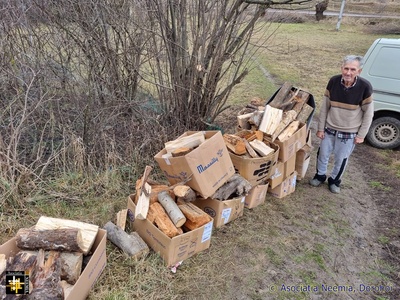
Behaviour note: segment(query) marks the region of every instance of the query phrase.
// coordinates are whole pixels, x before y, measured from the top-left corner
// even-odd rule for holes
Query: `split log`
[[[175,195],[172,188],[172,191],[169,186],[165,185],[158,185],[156,186],[152,186],[152,190],[150,196],[150,204],[155,203],[153,202],[158,202],[158,194],[163,191],[168,191],[169,195],[172,197],[176,196]]]
[[[122,229],[123,230],[125,230],[126,222],[127,217],[128,209],[121,209],[117,214],[116,221],[116,225]]]
[[[201,209],[195,205],[191,203],[184,203],[179,205],[179,207],[185,216],[187,220],[183,225],[186,229],[190,231],[200,227],[206,224],[211,221],[211,217]]]
[[[301,110],[296,119],[302,123],[307,123],[308,120],[313,111],[313,107],[312,107],[306,103],[303,106],[302,110]]]
[[[245,129],[250,129],[250,123],[248,122],[250,118],[253,114],[253,112],[237,116],[237,122],[239,127]]]
[[[136,192],[139,196],[136,206],[135,214],[135,218],[142,220],[146,218],[149,206],[149,196],[151,192],[151,187],[147,182],[147,180],[153,168],[150,166],[146,166],[142,177],[141,178],[140,182],[139,187]]]
[[[156,202],[150,205],[149,213],[150,211],[155,217],[155,218],[154,222],[161,231],[169,237],[171,238],[180,234],[180,233],[177,228],[171,220],[167,213],[165,211],[163,207],[159,202]]]
[[[224,134],[223,137],[226,145],[229,150],[238,155],[242,155],[246,153],[246,149],[245,144],[243,140],[237,136],[230,134]]]
[[[255,140],[250,142],[251,147],[259,154],[263,157],[267,156],[275,151],[274,149],[268,146],[263,142],[258,140]]]
[[[256,127],[260,127],[259,126],[263,117],[264,111],[264,110],[260,111],[255,111],[252,115],[248,120],[248,121],[250,124],[254,124]]]
[[[298,130],[300,123],[300,122],[296,120],[296,121],[291,122],[287,128],[278,136],[279,141],[283,142],[284,141],[289,138]]]
[[[306,104],[309,98],[310,94],[304,91],[300,91],[298,95],[298,97],[296,97],[296,103],[292,109],[294,110],[299,114],[302,109],[304,104]]]
[[[18,231],[16,235],[16,245],[21,249],[36,250],[34,249],[52,250],[74,252],[84,252],[84,243],[82,237],[81,231],[76,228],[56,229],[42,230],[38,230],[33,227],[31,228],[23,228]]]
[[[75,284],[81,274],[83,262],[83,254],[80,252],[59,252],[58,254],[60,262],[60,276],[61,280],[65,280],[71,284]],[[44,249],[39,249],[35,250],[22,250],[17,253],[21,256],[30,257],[38,257],[39,251]],[[45,258],[48,258],[50,254],[54,255],[55,251],[45,251]]]
[[[283,116],[281,121],[277,128],[271,136],[272,143],[279,135],[290,123],[296,119],[297,115],[296,111],[292,110],[290,110],[283,113]]]
[[[72,290],[74,286],[70,284],[66,281],[65,280],[61,280],[60,283],[61,288],[62,286],[64,297],[64,299],[67,299],[69,294]]]
[[[60,259],[61,269],[60,276],[61,280],[64,280],[73,285],[78,280],[82,270],[83,260],[83,254],[78,252],[61,252],[60,255]]]
[[[225,200],[229,199],[234,195],[237,197],[243,196],[247,195],[250,191],[252,187],[250,183],[239,174],[237,173],[236,173],[228,179],[227,182],[216,191],[211,198],[214,199]]]
[[[172,153],[171,151],[172,157],[176,157],[183,156],[189,153],[193,150],[193,148],[185,147],[181,147],[177,149],[175,149]]]
[[[193,201],[196,199],[196,194],[189,186],[185,185],[179,185],[174,188],[173,191],[176,197],[178,197],[183,200],[188,202]]]
[[[31,274],[32,271],[36,264],[38,253],[37,251],[31,251],[27,252],[23,251],[19,251],[14,257],[10,257],[6,262],[7,268],[7,270],[16,271],[27,271]]]
[[[93,244],[98,232],[98,226],[96,225],[78,221],[55,218],[46,217],[42,215],[35,226],[35,229],[40,230],[52,229],[56,229],[75,228],[80,229],[82,236],[84,244],[83,251],[84,256],[88,254]]]
[[[252,147],[248,141],[246,139],[245,142],[246,149],[249,154],[252,158],[259,158],[259,156],[256,152]]]
[[[115,245],[128,255],[132,257],[138,257],[146,254],[150,251],[147,245],[140,236],[136,233],[129,234],[114,224],[110,221],[105,224],[104,228],[107,232],[107,238]]]
[[[55,251],[50,251],[45,261],[45,253],[41,248],[38,253],[36,266],[32,272],[33,275],[30,278],[32,282],[33,289],[26,299],[41,299],[46,300],[55,299],[64,299],[63,289],[60,284],[60,279],[61,267],[59,257],[60,253]]]
[[[0,280],[2,276],[2,273],[6,271],[7,267],[7,260],[5,256],[5,254],[0,254]]]
[[[263,118],[260,125],[258,129],[263,132],[270,135],[275,131],[281,121],[283,113],[283,110],[267,105],[265,110],[264,113]]]
[[[275,108],[279,108],[284,101],[291,90],[292,88],[292,84],[288,82],[285,82],[281,87],[278,92],[275,96],[268,104],[273,107]]]
[[[171,153],[175,151],[175,150],[183,147],[190,148],[195,148],[201,144],[205,141],[205,137],[203,132],[197,132],[195,133],[187,136],[181,137],[173,141],[167,142],[165,144],[165,148],[167,152],[167,153]]]
[[[175,226],[177,227],[181,227],[186,221],[186,219],[182,212],[179,208],[177,204],[175,202],[169,195],[166,191],[165,191],[158,193],[158,198],[159,202],[163,207]]]
[[[289,110],[293,110],[292,109],[296,103],[297,96],[301,89],[297,88],[296,89],[294,92],[292,91],[289,92],[288,97],[288,98],[283,101],[279,106],[278,108],[279,108],[285,111]]]

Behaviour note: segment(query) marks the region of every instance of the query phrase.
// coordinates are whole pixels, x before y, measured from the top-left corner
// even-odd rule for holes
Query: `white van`
[[[361,76],[368,80],[372,85],[374,93],[373,95],[374,101],[374,118],[371,126],[366,138],[371,145],[378,148],[387,149],[392,149],[400,147],[400,39],[392,39],[382,38],[374,41],[364,57],[364,64]]]

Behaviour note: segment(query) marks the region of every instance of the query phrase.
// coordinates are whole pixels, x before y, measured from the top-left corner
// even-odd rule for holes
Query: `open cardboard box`
[[[253,187],[248,195],[246,196],[245,201],[245,207],[249,209],[255,208],[256,207],[264,203],[266,198],[266,196],[268,189],[268,183],[267,183],[263,185],[258,185]]]
[[[146,243],[150,247],[161,256],[168,267],[172,266],[179,262],[192,256],[197,253],[210,247],[213,224],[212,220],[208,223],[194,230],[186,232],[172,238],[167,236],[152,223],[146,219],[142,220],[134,219],[132,221],[133,228]],[[128,198],[127,206],[128,210],[128,215],[133,216],[136,208],[134,201],[136,195],[132,194]]]
[[[238,197],[233,199],[223,200],[213,199],[209,198],[205,199],[201,198],[198,198],[194,201],[192,203],[200,208],[211,216],[214,220],[214,227],[219,228],[232,221],[242,216],[244,212],[244,207],[245,197]]]
[[[191,179],[185,183],[200,194],[204,199],[214,194],[216,190],[224,184],[235,172],[227,147],[220,131],[205,131],[205,142],[204,142],[184,156],[172,157],[166,157],[165,155],[167,152],[165,148],[158,153],[154,157],[160,168],[163,172],[170,184],[174,184]],[[181,137],[190,135],[197,132],[187,131]]]
[[[83,270],[79,278],[65,299],[66,300],[82,300],[86,299],[97,280],[101,274],[106,265],[107,260],[106,251],[106,239],[107,234],[106,230],[99,228],[98,232],[91,249],[91,257],[88,263]],[[16,245],[16,238],[14,237],[0,246],[0,254],[5,254],[7,258],[11,256],[15,256],[20,250]],[[8,271],[26,271],[24,270],[5,270]]]
[[[295,171],[290,175],[279,185],[274,188],[269,188],[267,192],[276,198],[283,198],[290,194],[294,192],[296,187],[296,182],[297,172]]]

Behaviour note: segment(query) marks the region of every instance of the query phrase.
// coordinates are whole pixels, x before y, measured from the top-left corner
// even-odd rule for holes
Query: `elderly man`
[[[332,170],[328,179],[329,190],[334,193],[340,193],[340,183],[351,154],[356,144],[362,144],[371,124],[373,116],[373,102],[372,95],[373,91],[370,83],[359,76],[362,68],[362,57],[358,56],[350,55],[344,58],[341,68],[341,75],[332,76],[327,85],[319,115],[319,121],[316,135],[321,141],[317,154],[317,171],[314,177],[309,183],[313,186],[317,187],[326,181],[329,158],[333,154],[334,158],[334,162]]]

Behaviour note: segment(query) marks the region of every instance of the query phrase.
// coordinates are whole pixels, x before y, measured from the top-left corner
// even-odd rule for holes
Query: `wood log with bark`
[[[188,231],[196,229],[206,224],[212,220],[212,218],[206,213],[201,209],[195,205],[191,203],[186,202],[184,203],[180,202],[178,206],[185,216],[186,217],[186,221],[183,226]]]
[[[92,247],[93,244],[98,232],[98,226],[96,225],[78,221],[56,218],[52,218],[44,216],[41,216],[35,226],[35,229],[39,230],[54,229],[61,229],[72,228],[79,229],[81,232],[83,243],[83,254],[87,255]]]
[[[252,187],[250,183],[238,173],[235,173],[234,175],[230,177],[224,185],[223,185],[213,194],[211,198],[214,199],[225,200],[229,199],[233,197],[238,197],[247,195],[250,191]]]
[[[182,212],[179,208],[175,201],[169,196],[168,192],[164,191],[158,194],[158,198],[159,202],[163,207],[170,218],[176,227],[181,227],[186,221],[186,219]]]
[[[149,249],[147,245],[139,235],[135,231],[130,234],[127,233],[119,227],[110,221],[105,224],[104,228],[107,232],[107,239],[108,239],[125,253],[131,257],[139,257],[148,253]]]
[[[81,230],[76,228],[71,228],[42,230],[38,230],[34,227],[30,228],[23,228],[18,231],[16,235],[16,244],[20,249],[24,249],[33,250],[35,249],[52,250],[74,252],[84,252],[85,248],[84,242],[82,238]]]
[[[179,185],[175,187],[174,186],[173,193],[174,193],[176,197],[185,201],[188,202],[196,200],[196,194],[194,190],[188,186],[186,185]]]
[[[224,134],[223,136],[225,144],[230,151],[237,155],[242,155],[246,153],[246,149],[245,144],[242,138],[232,134]]]
[[[154,202],[156,203],[151,204],[149,209],[150,215],[151,213],[154,217],[154,222],[157,227],[165,234],[169,237],[171,238],[180,234],[181,233],[171,220],[167,213],[165,211],[163,207],[159,202]]]

